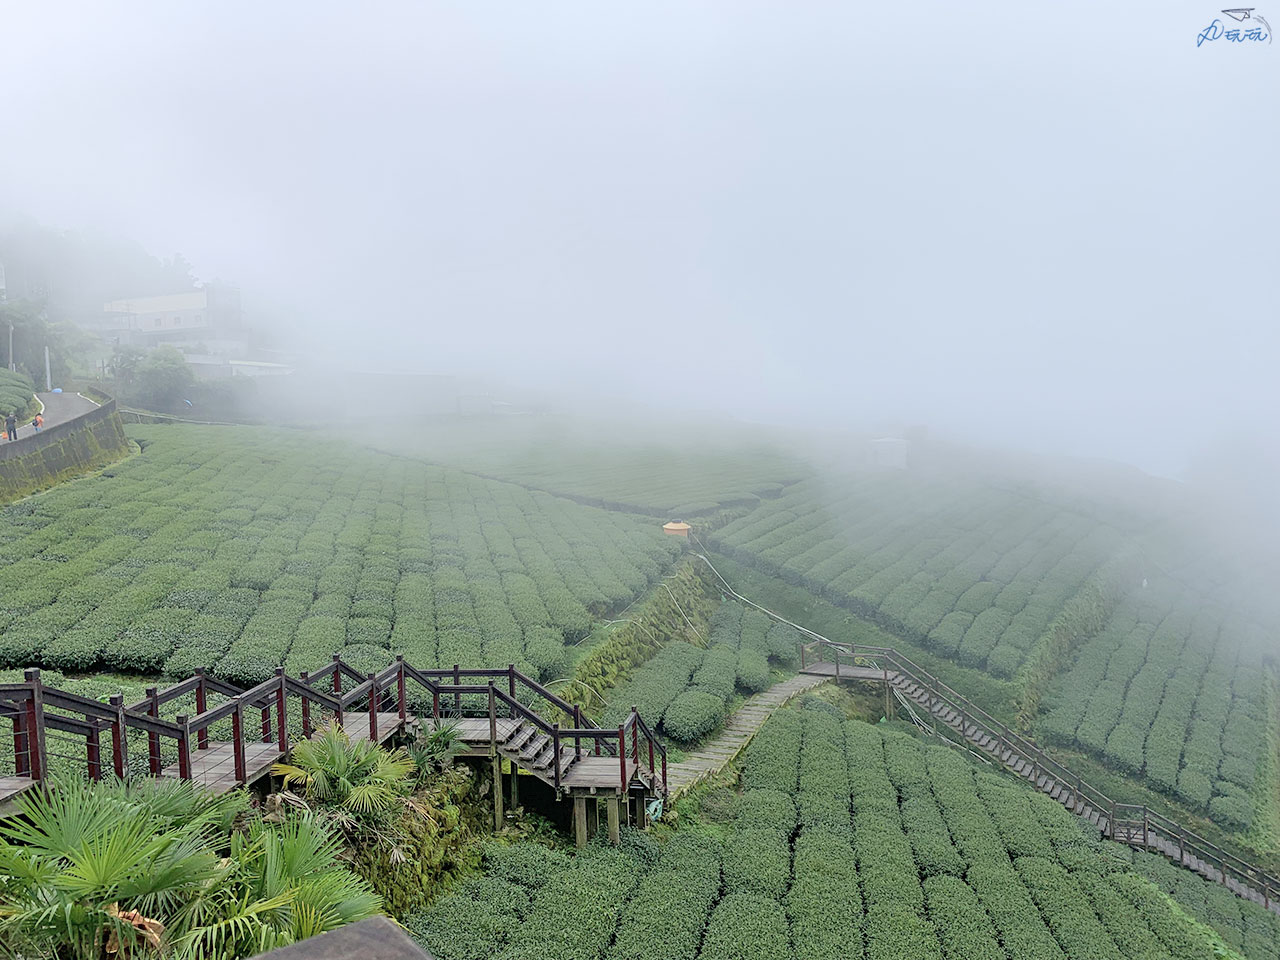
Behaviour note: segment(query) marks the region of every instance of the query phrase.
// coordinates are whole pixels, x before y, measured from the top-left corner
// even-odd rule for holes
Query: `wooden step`
[[[511,752],[518,752],[540,731],[532,724],[526,723],[518,727],[511,737],[502,745],[502,749]]]
[[[544,734],[539,733],[536,737],[521,750],[519,758],[522,763],[533,759],[533,757],[542,752],[545,747],[551,742],[551,738]]]

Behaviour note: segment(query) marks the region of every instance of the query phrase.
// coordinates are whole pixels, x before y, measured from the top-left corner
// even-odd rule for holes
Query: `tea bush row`
[[[268,430],[167,426],[136,428],[144,452],[105,474],[4,509],[0,533],[0,665],[39,665],[68,670],[160,670],[178,677],[201,665],[239,682],[256,683],[282,664],[294,672],[322,666],[334,652],[344,652],[375,669],[399,652],[423,667],[514,663],[541,677],[557,673],[565,661],[564,636],[583,636],[594,618],[633,599],[661,575],[680,548],[651,521],[592,508],[520,487],[395,457],[332,447],[313,434]]]

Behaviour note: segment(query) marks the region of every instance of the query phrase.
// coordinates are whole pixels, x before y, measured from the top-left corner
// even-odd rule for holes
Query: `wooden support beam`
[[[634,811],[635,809],[634,823],[635,827],[642,830],[646,829],[646,811],[645,806],[646,798],[643,793],[636,793],[633,795]]]
[[[588,836],[593,836],[597,834],[599,830],[599,801],[594,797],[586,797],[587,811],[587,828]]]
[[[616,846],[620,841],[620,805],[622,798],[618,796],[611,796],[606,800],[607,806],[608,826],[610,843]]]
[[[575,796],[573,801],[574,805],[574,818],[576,847],[580,850],[585,848],[588,840],[587,823],[587,798],[583,796]]]
[[[510,774],[510,804],[512,810],[518,809],[520,804],[519,797],[519,767],[513,760],[510,764],[511,771]]]

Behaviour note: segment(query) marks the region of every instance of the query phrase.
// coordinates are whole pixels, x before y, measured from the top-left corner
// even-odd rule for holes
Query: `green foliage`
[[[230,429],[173,425],[131,427],[146,451],[109,472],[0,512],[0,626],[0,665],[158,670],[184,678],[198,665],[244,685],[268,679],[281,664],[294,673],[320,668],[338,651],[364,669],[376,669],[400,651],[417,667],[507,664],[544,675],[565,663],[564,636],[582,637],[595,615],[630,602],[656,580],[681,549],[654,524],[444,468],[423,467],[386,455],[337,449],[315,434],[259,428]]]
[[[165,410],[174,408],[195,383],[194,373],[182,354],[174,347],[165,345],[152,350],[137,366],[134,378],[135,386],[131,394],[143,405],[151,409]]]
[[[785,960],[789,956],[787,919],[776,902],[750,893],[730,893],[721,900],[712,914],[700,956],[706,960]]]
[[[10,412],[17,414],[22,414],[32,400],[35,390],[34,385],[30,377],[22,373],[14,373],[4,368],[0,373],[0,414],[6,414]]]
[[[664,848],[655,869],[642,879],[620,921],[616,939],[609,953],[610,960],[695,960],[712,906],[721,888],[720,844],[711,837],[696,833],[683,833],[675,836]]]
[[[67,781],[46,792],[29,792],[18,799],[21,816],[0,823],[0,940],[23,954],[99,958],[111,937],[124,953],[157,945],[161,930],[177,956],[199,959],[248,957],[362,919],[380,910],[380,899],[338,861],[338,838],[315,820],[292,818],[274,825],[251,817],[243,831],[231,827],[247,814],[244,794],[207,795],[180,781],[148,782],[138,786]],[[141,930],[129,918],[146,919]]]
[[[543,960],[597,960],[604,957],[609,947],[622,905],[639,880],[641,869],[635,860],[624,853],[603,847],[595,847],[575,856],[572,869],[553,876],[540,889],[528,914],[511,936],[505,949],[495,955],[505,960],[522,960],[535,956]]]

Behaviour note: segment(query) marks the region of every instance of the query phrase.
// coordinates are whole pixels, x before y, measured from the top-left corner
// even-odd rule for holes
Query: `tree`
[[[140,402],[146,406],[157,409],[168,409],[174,407],[195,383],[194,374],[179,351],[171,346],[162,346],[152,351],[138,366],[136,378],[137,386],[136,394]]]
[[[145,357],[145,351],[138,347],[127,344],[117,346],[109,362],[114,377],[121,385],[132,386],[137,376],[139,366]]]
[[[13,326],[13,359],[19,371],[27,374],[41,390],[45,385],[45,346],[49,348],[51,373],[56,385],[64,380],[70,371],[66,361],[66,332],[61,326],[48,321],[43,301],[19,300],[7,302],[0,307],[0,353],[3,357],[3,364],[9,363],[8,348],[9,324]]]

